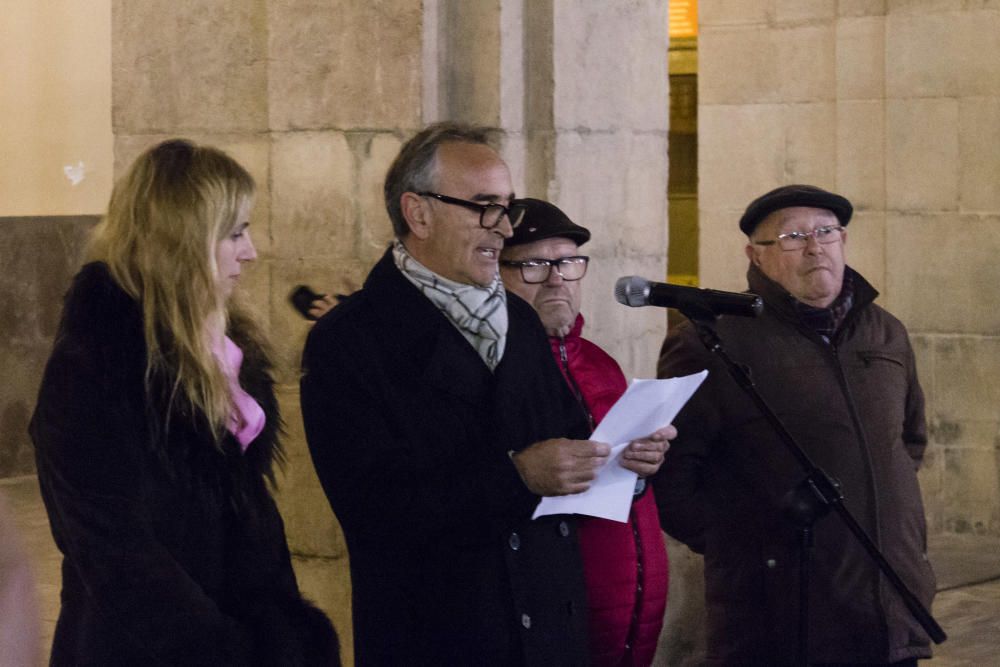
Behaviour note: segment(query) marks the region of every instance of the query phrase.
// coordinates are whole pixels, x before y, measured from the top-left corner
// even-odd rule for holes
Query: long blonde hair
[[[227,324],[227,300],[217,285],[216,245],[233,227],[242,208],[250,205],[256,188],[248,171],[220,150],[176,138],[158,144],[140,155],[113,189],[106,216],[94,230],[88,253],[90,260],[104,262],[116,282],[141,305],[147,354],[146,391],[154,374],[172,379],[167,413],[176,400],[183,400],[206,417],[218,444],[232,407],[229,385],[212,351],[212,335],[221,336]]]

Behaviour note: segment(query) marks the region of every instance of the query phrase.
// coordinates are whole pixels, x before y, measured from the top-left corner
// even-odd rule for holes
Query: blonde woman
[[[281,461],[280,422],[265,344],[253,323],[239,312],[231,297],[245,265],[257,257],[248,229],[254,186],[251,176],[225,153],[180,139],[159,144],[141,155],[114,189],[106,217],[94,231],[87,263],[73,280],[31,425],[41,488],[57,545],[64,554],[62,604],[51,655],[53,665],[318,665],[339,663],[336,637],[327,618],[301,597],[293,574],[280,516],[269,491],[275,463]]]

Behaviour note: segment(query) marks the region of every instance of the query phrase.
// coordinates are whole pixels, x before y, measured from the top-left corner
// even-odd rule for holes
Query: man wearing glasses
[[[926,555],[926,527],[917,475],[926,443],[924,401],[907,332],[899,321],[873,302],[878,292],[845,262],[846,230],[854,209],[846,198],[808,185],[788,185],[769,192],[751,203],[738,223],[747,237],[749,290],[761,296],[766,307],[759,318],[721,317],[715,327],[731,358],[748,367],[757,389],[816,465],[840,482],[846,506],[920,601],[929,608],[936,582]],[[676,419],[680,433],[654,482],[664,530],[705,555],[708,665],[795,664],[799,618],[800,532],[783,515],[783,498],[804,475],[778,437],[714,355],[708,352],[688,322],[668,334],[657,369],[663,378],[709,368],[709,378]],[[867,665],[911,665],[931,655],[929,638],[844,523],[834,515],[815,522],[809,579],[808,664]]]
[[[492,145],[488,129],[443,122],[424,129],[405,144],[387,174],[383,192],[396,239],[366,279],[364,287],[324,316],[310,332],[304,353],[301,398],[307,440],[320,481],[344,531],[350,556],[356,665],[571,665],[587,663],[586,605],[575,523],[567,515],[529,519],[541,496],[584,491],[611,451],[607,444],[588,441],[588,422],[553,363],[539,319],[528,304],[506,293],[497,273],[501,249],[519,223],[524,210],[515,204],[509,170]],[[663,448],[640,455],[660,461]]]
[[[627,523],[583,516],[578,525],[587,590],[591,664],[637,667],[652,664],[665,611],[668,577],[667,556],[651,488],[647,488],[646,479],[658,470],[662,460],[633,459],[633,448],[656,446],[664,449],[667,443],[636,442],[624,454],[622,465],[640,475]],[[590,258],[580,254],[580,247],[590,239],[590,231],[574,222],[555,205],[536,199],[520,199],[514,203],[524,208],[523,218],[501,253],[501,275],[507,289],[534,306],[548,335],[552,353],[593,429],[628,387],[620,366],[606,353],[581,335],[584,322],[580,310],[583,280]]]

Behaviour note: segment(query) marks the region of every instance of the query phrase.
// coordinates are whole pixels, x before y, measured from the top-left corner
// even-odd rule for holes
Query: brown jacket
[[[815,464],[841,482],[846,506],[920,600],[929,607],[936,581],[926,557],[926,526],[916,473],[926,444],[923,395],[917,379],[913,352],[904,325],[873,302],[878,293],[853,270],[854,305],[830,343],[800,323],[789,294],[753,267],[748,274],[751,290],[763,297],[766,311],[757,319],[722,317],[716,328],[731,358],[749,367],[756,386]],[[780,515],[779,500],[803,477],[796,462],[716,357],[707,351],[687,321],[665,339],[658,367],[659,377],[673,377],[709,368],[709,377],[675,421],[679,432],[654,483],[664,530],[705,555],[708,664],[782,664],[794,661],[798,612],[798,531]],[[816,523],[810,598],[810,662],[891,662],[930,655],[929,639],[839,517],[830,514]]]

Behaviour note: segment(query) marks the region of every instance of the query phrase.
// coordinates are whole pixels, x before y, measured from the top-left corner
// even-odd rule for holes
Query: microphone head
[[[625,276],[617,279],[614,290],[616,300],[620,303],[632,307],[638,307],[648,305],[649,287],[649,281],[639,276]]]

